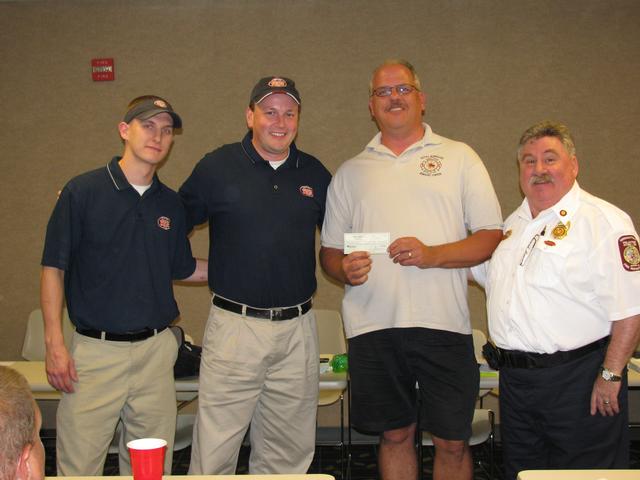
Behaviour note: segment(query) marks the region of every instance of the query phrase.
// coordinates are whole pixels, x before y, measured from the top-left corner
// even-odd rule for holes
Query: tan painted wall
[[[513,149],[522,130],[544,117],[562,120],[574,130],[581,162],[581,186],[627,210],[637,222],[640,216],[636,190],[640,171],[635,129],[640,119],[640,27],[640,2],[633,0],[400,0],[389,2],[356,0],[76,1],[0,1],[0,172],[0,243],[0,359],[18,359],[28,313],[38,306],[39,264],[45,227],[58,191],[70,177],[104,164],[122,149],[116,129],[129,98],[151,92],[167,97],[184,118],[184,129],[160,175],[168,185],[177,189],[203,154],[224,143],[240,140],[245,131],[244,114],[250,89],[259,77],[270,74],[292,76],[300,87],[304,105],[298,145],[317,156],[333,171],[346,159],[360,151],[376,131],[367,111],[367,85],[372,67],[387,57],[404,56],[416,65],[428,93],[427,120],[439,134],[468,142],[485,159],[506,215],[520,203]],[[208,309],[208,289],[180,286],[176,288],[184,328],[200,341]],[[94,83],[90,77],[90,59],[98,57],[115,57],[116,82]],[[343,291],[321,276],[316,305],[337,309]],[[485,321],[482,294],[472,289],[473,323],[481,327]],[[207,231],[198,231],[192,240],[196,254],[206,255]]]

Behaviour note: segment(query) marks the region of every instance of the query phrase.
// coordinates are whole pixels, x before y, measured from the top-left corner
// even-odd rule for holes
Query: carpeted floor
[[[353,445],[351,452],[350,480],[378,480],[377,459],[377,447],[373,445]],[[324,473],[332,475],[337,479],[341,478],[340,459],[340,448],[331,446],[322,446],[317,448],[309,473]],[[479,446],[472,448],[474,459],[474,480],[486,480],[490,478],[488,449]],[[47,476],[56,476],[55,457],[55,440],[51,434],[45,434],[43,440],[47,454],[45,472]],[[173,475],[186,475],[188,470],[191,449],[188,447],[174,453],[173,470]],[[424,480],[432,478],[432,448],[424,447],[423,452],[423,476]],[[118,461],[117,454],[109,454],[104,469],[104,475],[118,475]],[[631,468],[639,469],[640,479],[640,441],[633,441],[631,447]],[[247,473],[247,467],[250,448],[242,446],[237,472],[239,474]],[[502,480],[500,444],[497,444],[494,453],[496,467],[493,478],[497,480]]]

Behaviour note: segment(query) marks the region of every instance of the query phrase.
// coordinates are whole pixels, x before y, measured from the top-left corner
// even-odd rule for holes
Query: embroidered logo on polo
[[[428,155],[420,158],[420,175],[429,176],[437,176],[442,175],[441,169],[442,167],[442,161],[443,157],[436,155]]]
[[[314,197],[314,192],[312,187],[310,186],[301,186],[299,189],[300,193],[304,196],[312,198]]]
[[[162,216],[157,219],[157,225],[161,228],[165,230],[170,230],[171,226],[171,221],[168,217],[164,216]]]
[[[267,85],[270,87],[286,87],[287,83],[284,79],[276,77],[270,80]]]
[[[632,235],[626,235],[620,237],[618,240],[618,244],[621,257],[622,265],[625,270],[634,272],[640,270],[640,251],[637,239]]]

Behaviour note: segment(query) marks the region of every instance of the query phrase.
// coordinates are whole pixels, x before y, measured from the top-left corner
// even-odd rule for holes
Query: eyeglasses
[[[372,96],[374,95],[378,97],[387,97],[391,95],[394,89],[398,95],[407,95],[413,92],[414,90],[419,91],[419,89],[415,86],[407,84],[401,84],[394,86],[383,86],[376,88],[372,90]]]

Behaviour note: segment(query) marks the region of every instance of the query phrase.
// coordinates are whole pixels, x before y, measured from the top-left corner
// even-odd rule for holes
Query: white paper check
[[[366,251],[372,254],[385,254],[390,243],[390,232],[385,232],[381,233],[344,233],[344,253],[347,254],[357,251]]]

